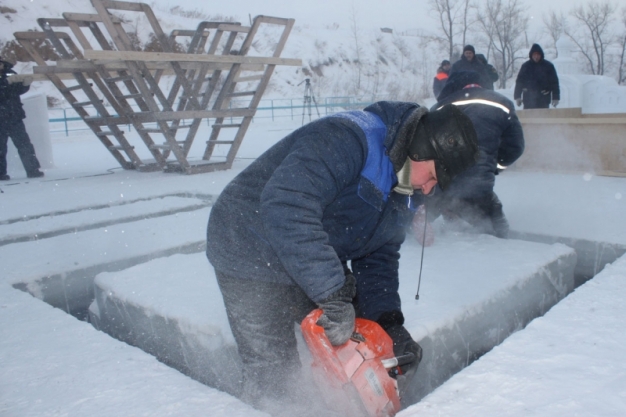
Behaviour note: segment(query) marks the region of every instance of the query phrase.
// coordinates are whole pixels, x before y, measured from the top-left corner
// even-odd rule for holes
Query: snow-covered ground
[[[150,272],[150,258],[177,259],[194,256],[200,262],[211,196],[217,195],[229,180],[265,149],[301,123],[293,120],[253,122],[232,170],[191,176],[123,171],[91,133],[53,138],[55,168],[47,170],[43,179],[28,180],[18,166],[11,167],[13,180],[0,185],[0,416],[80,415],[103,416],[118,415],[244,416],[263,415],[225,393],[201,384],[163,364],[141,350],[126,345],[61,311],[86,309],[91,288],[83,288],[86,277],[122,277],[141,267]],[[602,272],[597,278],[578,288],[545,315],[508,339],[418,403],[402,411],[399,416],[460,415],[626,415],[626,399],[623,386],[626,375],[624,284],[626,264],[622,259]],[[564,246],[515,241],[502,242],[494,238],[441,232],[434,246],[426,249],[420,302],[414,301],[420,247],[410,239],[403,249],[401,293],[412,335],[420,340],[438,328],[445,328],[448,317],[475,315],[493,299],[490,288],[523,281],[524,271],[536,269],[569,250]],[[626,246],[625,210],[626,180],[620,178],[508,171],[499,176],[497,188],[514,231],[519,234],[553,236]],[[140,281],[125,288],[129,297],[140,288],[144,296],[159,293],[157,282],[144,273]],[[197,269],[192,261],[167,264],[171,270]],[[163,291],[176,298],[175,282],[165,281]],[[62,309],[57,309],[14,287],[26,290]],[[197,301],[177,307],[192,311]],[[438,273],[445,271],[451,281],[442,281]],[[157,301],[147,303],[158,309]]]

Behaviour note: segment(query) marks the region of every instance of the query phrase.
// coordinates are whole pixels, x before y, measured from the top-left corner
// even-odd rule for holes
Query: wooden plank
[[[293,19],[285,18],[274,17],[270,16],[259,15],[255,17],[255,20],[258,20],[259,22],[271,24],[284,25],[284,26],[293,25],[293,22],[289,22],[294,20]]]
[[[102,23],[102,18],[98,14],[94,14],[76,13],[67,12],[62,14],[65,19],[74,21],[79,22],[87,22]],[[112,22],[117,23],[122,23],[118,17],[111,15],[110,18]]]
[[[237,64],[285,65],[290,66],[302,66],[302,59],[267,57],[257,57],[233,55],[214,55],[153,52],[123,51],[92,51],[85,51],[85,58],[100,61],[118,61],[161,62],[165,61],[180,62],[207,62]]]
[[[58,60],[55,66],[48,66],[56,70],[49,70],[55,73],[70,73],[77,70],[85,72],[88,71],[97,71],[99,63],[87,60]],[[180,62],[182,69],[188,70],[192,69],[196,70],[208,67],[209,70],[229,70],[233,64],[214,63]],[[147,62],[146,66],[148,70],[165,70],[164,74],[169,75],[174,74],[173,70],[168,62]],[[128,70],[127,64],[123,61],[106,61],[104,67],[110,71],[123,71]],[[248,71],[263,71],[264,65],[252,65],[249,64],[241,66]]]
[[[42,32],[14,32],[14,35],[17,40],[23,39],[21,40],[47,40],[46,34]],[[60,39],[71,39],[70,35],[64,32],[57,32],[57,37]]]

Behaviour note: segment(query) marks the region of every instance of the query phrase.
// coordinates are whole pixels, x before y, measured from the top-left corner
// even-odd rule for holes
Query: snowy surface
[[[490,236],[474,236],[454,233],[441,236],[437,243],[428,250],[421,301],[414,301],[421,246],[412,240],[403,246],[400,271],[403,309],[406,319],[405,325],[414,338],[427,348],[417,378],[421,383],[411,396],[415,400],[430,391],[453,373],[467,365],[470,359],[497,345],[512,332],[520,329],[536,316],[545,312],[574,288],[573,271],[576,258],[572,249],[560,244],[550,245],[511,240],[505,242]],[[226,362],[234,374],[238,368],[229,360],[233,342],[215,275],[202,253],[161,258],[115,273],[100,273],[94,281],[96,300],[90,308],[99,328],[115,337],[137,346],[165,360],[177,369],[200,378],[211,385],[220,384],[231,391],[234,384],[223,379],[211,382],[208,372],[215,376],[227,375]],[[209,354],[222,355],[224,359],[205,365],[202,373],[189,367],[191,359],[199,363],[208,362]],[[435,352],[446,345],[446,352]],[[446,262],[453,257],[456,262]]]
[[[146,220],[104,226],[43,239],[0,246],[0,393],[0,414],[11,416],[59,415],[123,415],[247,416],[262,415],[226,394],[200,384],[162,364],[146,354],[112,338],[37,299],[12,287],[16,283],[28,283],[45,293],[44,277],[72,280],[72,271],[113,272],[145,262],[152,252],[168,256],[188,244],[203,244],[209,208],[166,214]],[[606,271],[604,277],[582,286],[551,311],[458,375],[429,397],[399,415],[500,415],[505,404],[514,404],[509,415],[555,414],[561,402],[570,415],[624,415],[624,362],[622,288],[626,267],[620,261]],[[53,138],[56,168],[47,170],[44,179],[27,180],[23,172],[0,186],[0,236],[9,235],[3,228],[22,222],[26,231],[31,220],[47,230],[67,228],[58,212],[75,213],[78,219],[94,207],[128,208],[115,218],[136,214],[133,201],[149,201],[168,212],[163,196],[184,195],[190,201],[218,194],[228,181],[257,155],[300,123],[253,123],[233,170],[192,176],[122,171],[97,140],[89,135]],[[452,304],[461,312],[491,279],[507,280],[567,250],[561,245],[542,245],[541,261],[523,255],[537,244],[512,240],[501,246],[498,240],[487,236],[464,237],[439,234],[436,245],[426,250],[420,302],[414,303],[419,246],[411,241],[403,248],[401,293],[412,333],[418,338],[429,331],[429,326],[443,326],[443,310]],[[499,175],[496,190],[503,200],[513,231],[544,233],[625,244],[622,197],[626,192],[626,179],[583,175],[532,174],[512,171]],[[436,271],[444,270],[466,279],[462,301],[444,286],[437,288]],[[527,362],[547,373],[541,377],[528,377]],[[487,277],[485,270],[502,267],[502,275]],[[457,258],[475,261],[464,267],[449,260]],[[80,219],[75,223],[87,227],[90,219]],[[493,254],[485,261],[478,251]],[[515,264],[505,264],[511,256]],[[454,255],[444,253],[453,247]]]
[[[24,293],[3,285],[0,289],[0,406],[0,415],[8,417],[61,416],[224,416],[266,416],[228,395],[200,384],[161,363],[146,353],[116,340],[84,323]]]
[[[516,333],[495,349],[461,372],[419,403],[401,412],[398,416],[537,416],[566,417],[578,415],[611,416],[626,416],[626,318],[626,306],[623,301],[626,296],[626,258],[621,258],[574,292],[542,317],[535,320],[522,331]]]

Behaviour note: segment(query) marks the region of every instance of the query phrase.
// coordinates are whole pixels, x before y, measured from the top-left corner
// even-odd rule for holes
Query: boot
[[[29,172],[27,172],[27,177],[30,178],[36,178],[43,177],[44,175],[44,173],[38,169],[37,170]]]
[[[0,180],[2,181],[6,181],[11,179],[11,177],[7,174],[1,174],[0,176]]]
[[[509,224],[503,211],[503,206],[501,202],[495,193],[492,193],[492,210],[490,214],[491,221],[494,232],[495,237],[506,239],[508,237],[509,229]]]

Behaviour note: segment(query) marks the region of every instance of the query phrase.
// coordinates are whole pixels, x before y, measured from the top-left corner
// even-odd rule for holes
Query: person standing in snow
[[[487,77],[486,79],[482,81],[483,83],[482,87],[489,90],[494,90],[494,83],[499,79],[499,75],[497,71],[493,65],[489,64],[486,58],[483,54],[476,54],[476,59],[480,62],[486,67],[486,71]]]
[[[0,180],[11,180],[7,172],[7,143],[10,136],[17,150],[29,178],[43,177],[44,173],[39,170],[40,165],[25,127],[23,120],[26,116],[19,96],[29,91],[33,79],[30,75],[19,79],[13,74],[17,74],[12,69],[12,64],[0,58]]]
[[[556,70],[553,64],[549,61],[545,60],[542,48],[537,44],[533,44],[529,52],[529,60],[522,65],[517,76],[514,92],[514,96],[517,106],[521,106],[523,101],[524,109],[549,108],[551,103],[554,108],[558,105],[560,98],[560,93],[559,82]]]
[[[480,75],[480,85],[489,85],[490,76],[487,72],[487,67],[480,61],[476,59],[475,48],[471,45],[466,45],[464,48],[460,59],[453,64],[450,71],[450,75],[455,72],[464,71],[474,71]]]
[[[267,398],[287,402],[300,366],[294,329],[313,309],[320,308],[324,313],[318,321],[333,345],[342,345],[352,334],[357,316],[378,322],[392,338],[396,356],[410,352],[418,359],[404,369],[410,373],[415,371],[421,357],[421,348],[405,328],[398,290],[399,250],[416,208],[437,184],[445,189],[454,177],[475,163],[478,153],[475,132],[470,120],[453,105],[431,112],[415,103],[395,102],[377,102],[361,111],[343,112],[314,121],[294,131],[264,153],[227,185],[212,208],[207,231],[207,256],[214,268],[243,365],[242,399],[260,409]]]
[[[451,65],[449,60],[443,60],[440,65],[441,66],[437,69],[437,73],[433,80],[433,90],[434,96],[436,99],[443,88],[448,78],[449,73]]]
[[[509,231],[509,225],[504,214],[502,203],[493,190],[495,183],[495,175],[501,170],[512,164],[524,153],[524,137],[521,124],[516,116],[513,103],[501,94],[481,87],[479,74],[467,71],[452,73],[439,97],[439,101],[430,111],[452,104],[456,106],[470,118],[476,131],[480,153],[479,161],[472,167],[457,176],[446,190],[427,201],[428,218],[432,220],[441,214],[448,220],[459,218],[474,226],[478,231],[494,235],[501,238],[506,238]]]

